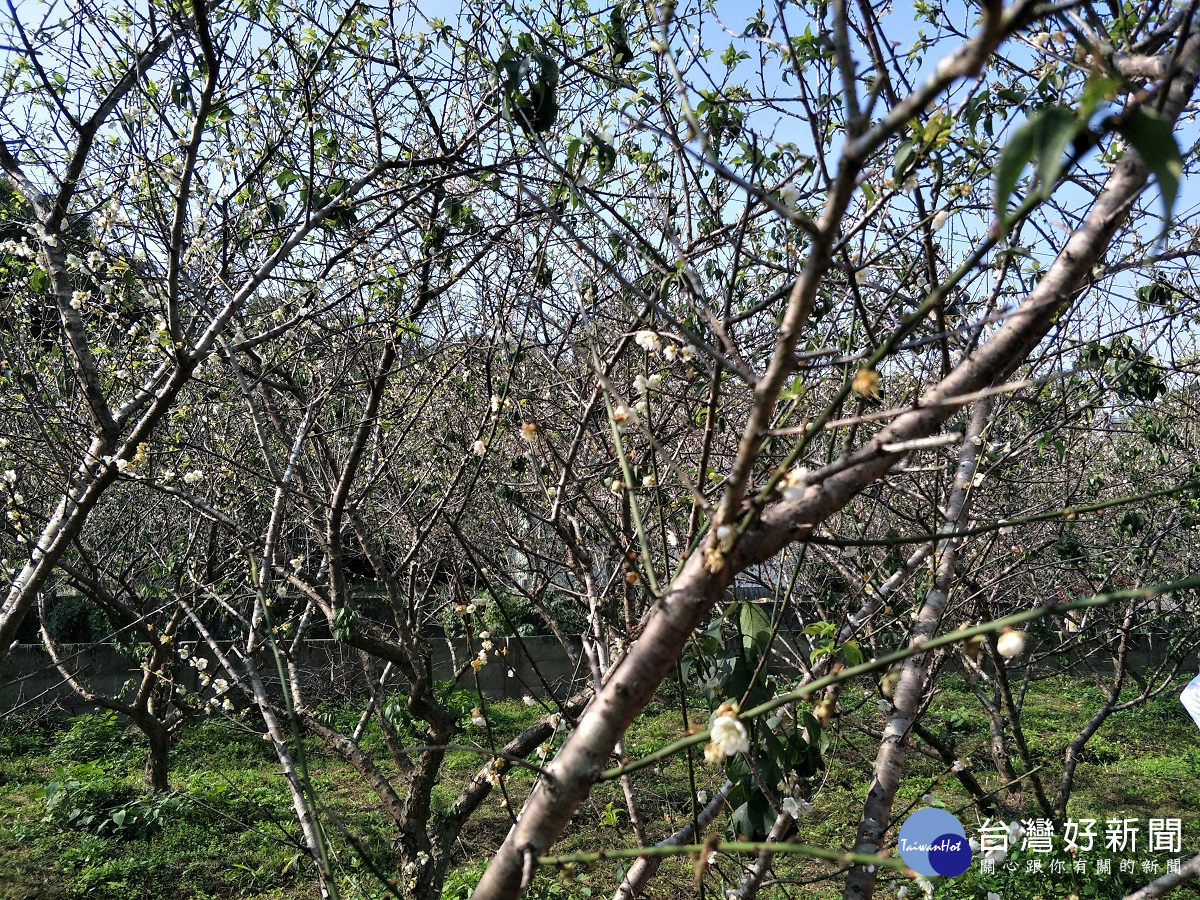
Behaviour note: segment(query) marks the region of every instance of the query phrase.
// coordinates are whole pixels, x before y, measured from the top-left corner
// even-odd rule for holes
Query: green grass
[[[172,750],[170,796],[149,805],[140,791],[145,747],[112,717],[91,716],[64,723],[9,721],[0,726],[0,892],[4,898],[146,898],[285,898],[314,896],[313,873],[300,844],[289,798],[270,744],[240,722],[212,720],[187,729]],[[1090,742],[1078,774],[1069,814],[1079,818],[1136,817],[1179,817],[1184,821],[1184,858],[1200,848],[1200,738],[1172,694],[1144,707],[1114,716]],[[842,698],[847,717],[835,731],[825,770],[814,780],[815,812],[802,823],[796,840],[835,847],[851,845],[875,753],[875,741],[852,726],[851,717],[874,729],[883,726],[872,695],[851,685]],[[316,789],[332,820],[348,826],[379,867],[391,872],[391,829],[375,798],[350,768],[312,741],[305,744]],[[1059,677],[1030,686],[1023,720],[1032,753],[1051,794],[1057,784],[1062,748],[1100,702],[1097,694]],[[1001,787],[989,760],[987,723],[960,682],[947,678],[925,721],[971,768],[989,791]],[[1084,883],[1021,872],[982,877],[973,871],[939,887],[939,897],[982,897],[994,889],[1007,900],[1078,893],[1083,900],[1121,896],[1122,885],[1149,880],[1140,873]],[[688,818],[692,792],[687,759],[678,757],[634,774],[648,836],[659,840]],[[555,850],[566,852],[629,845],[632,839],[623,793],[617,783],[603,783],[584,802]],[[466,827],[444,895],[451,900],[466,897],[512,821],[501,797],[495,792]],[[939,762],[911,752],[893,811],[899,819],[931,792],[974,832],[978,820],[958,782]],[[612,895],[623,871],[616,863],[540,871],[530,895],[540,898]],[[634,758],[652,752],[684,734],[677,710],[658,703],[646,711],[627,735],[626,752]],[[788,889],[817,899],[838,897],[838,881],[822,863],[794,857],[777,858],[773,878],[805,886]],[[449,804],[483,760],[478,754],[451,752],[434,794],[435,809]],[[691,860],[666,860],[649,896],[671,898],[695,895]],[[335,834],[335,856],[349,897],[378,895],[378,889]],[[499,741],[523,728],[541,711],[511,702],[491,705],[488,716]],[[743,861],[720,857],[705,883],[716,889],[736,882]],[[695,788],[713,792],[725,777],[693,750]],[[45,790],[52,781],[71,787],[58,813],[48,817]],[[518,768],[507,776],[510,797],[519,805],[533,776]],[[62,810],[78,807],[95,817],[89,827],[63,821]],[[158,809],[160,820],[140,832],[127,824]],[[131,811],[123,829],[110,821],[114,810]],[[484,741],[482,729],[469,729],[462,741]],[[690,715],[702,726],[708,711],[696,708]],[[1026,814],[1034,814],[1033,797],[1025,794]],[[1192,887],[1177,896],[1200,897]],[[885,879],[881,896],[894,896]]]

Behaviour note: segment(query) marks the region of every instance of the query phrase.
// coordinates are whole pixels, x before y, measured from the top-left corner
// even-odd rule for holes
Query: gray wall
[[[514,639],[497,638],[485,664],[476,675],[468,665],[455,686],[463,690],[476,691],[476,679],[485,696],[493,700],[545,695],[547,685],[561,697],[569,693],[576,674],[575,667],[555,637],[522,637],[527,656]],[[15,645],[0,662],[0,715],[15,711],[36,712],[57,708],[66,713],[77,713],[89,709],[62,677],[41,645]],[[309,640],[296,661],[302,675],[302,687],[308,702],[365,697],[365,680],[357,651],[333,640]],[[141,679],[140,666],[108,645],[66,645],[59,649],[69,671],[81,678],[95,693],[115,696],[129,679]],[[470,659],[464,644],[456,641],[454,661],[444,639],[430,637],[435,679],[447,680]],[[277,684],[274,662],[269,656],[259,662],[259,670],[267,682]],[[210,660],[207,673],[214,677],[221,675],[210,652],[199,651]],[[195,688],[195,671],[188,666],[182,676],[189,688]],[[393,687],[402,690],[403,683],[391,682]],[[507,656],[499,652],[507,647]]]
[[[556,639],[550,636],[522,638],[528,657],[514,639],[496,638],[487,663],[476,675],[468,666],[457,682],[457,688],[474,692],[477,684],[487,698],[494,700],[545,695],[547,685],[561,697],[568,695],[577,681],[586,675],[586,661],[578,672]],[[41,645],[15,645],[0,663],[0,715],[19,710],[31,713],[57,709],[65,713],[78,713],[90,709],[62,678]],[[365,684],[358,653],[343,644],[330,640],[312,640],[307,643],[297,660],[307,703],[365,697]],[[80,645],[61,648],[70,670],[83,676],[93,691],[114,696],[127,680],[141,677],[140,667],[108,645]],[[1130,667],[1141,672],[1166,658],[1167,643],[1140,639],[1130,651]],[[447,681],[455,670],[445,639],[430,636],[435,678]],[[268,657],[258,665],[266,682],[276,684],[274,661]],[[456,641],[454,662],[460,669],[469,658],[462,643]],[[1112,670],[1104,653],[1088,661],[1100,672]],[[195,688],[195,672],[189,667],[182,676],[189,687]],[[1046,660],[1046,671],[1057,670],[1059,657]],[[210,652],[202,654],[210,658],[209,675],[219,676]],[[1194,671],[1196,661],[1193,655],[1184,667]],[[393,682],[393,687],[403,691],[403,685]],[[508,647],[507,657],[499,651]]]

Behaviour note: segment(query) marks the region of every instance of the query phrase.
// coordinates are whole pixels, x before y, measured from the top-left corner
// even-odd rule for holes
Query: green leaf
[[[1169,122],[1139,107],[1118,127],[1118,131],[1141,158],[1153,175],[1160,189],[1163,206],[1163,234],[1168,230],[1182,172],[1182,160],[1179,147]]]
[[[1106,76],[1093,74],[1088,77],[1083,91],[1080,103],[1080,117],[1088,120],[1101,104],[1115,101],[1119,87],[1118,82]]]
[[[1136,292],[1138,309],[1145,310],[1153,306],[1165,308],[1170,306],[1174,297],[1174,292],[1171,287],[1160,282],[1152,282],[1138,288]]]
[[[614,66],[620,68],[628,64],[633,58],[633,52],[629,42],[624,9],[621,4],[617,4],[611,13],[609,26],[607,30],[608,43]]]
[[[905,141],[899,145],[896,152],[893,170],[893,178],[897,186],[900,186],[915,161],[916,156],[915,147],[911,141]]]
[[[1061,173],[1063,154],[1083,125],[1074,112],[1065,107],[1055,106],[1035,113],[1023,126],[1017,130],[1002,151],[995,172],[995,206],[998,218],[1005,227],[1008,222],[1008,203],[1026,165],[1032,162],[1035,169],[1035,185],[1040,185],[1043,196],[1047,196]]]
[[[825,622],[816,622],[808,625],[803,629],[803,634],[813,636],[818,636],[826,638],[832,637],[836,630],[836,626],[831,623]]]
[[[841,646],[842,654],[848,666],[856,666],[861,664],[863,660],[862,652],[857,642],[847,642]]]
[[[1079,131],[1081,123],[1073,111],[1064,107],[1051,107],[1043,112],[1038,118],[1038,124],[1035,134],[1035,155],[1034,159],[1036,178],[1042,188],[1043,196],[1048,196],[1061,173],[1064,153]]]
[[[746,650],[753,650],[760,654],[766,651],[770,639],[771,629],[771,621],[761,607],[753,603],[742,603],[739,615],[739,627],[743,637],[743,644]]]
[[[766,836],[774,822],[775,815],[767,800],[761,793],[756,791],[749,800],[736,809],[730,819],[730,826],[735,836],[750,839],[760,839]]]

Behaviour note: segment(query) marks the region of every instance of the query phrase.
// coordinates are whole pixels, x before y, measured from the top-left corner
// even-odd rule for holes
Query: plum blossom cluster
[[[479,633],[480,644],[480,648],[476,656],[471,663],[472,668],[477,671],[488,662],[488,655],[494,648],[494,644],[491,638],[490,632],[484,630]],[[507,649],[501,651],[502,655],[507,655]]]
[[[635,390],[641,395],[647,395],[650,391],[659,389],[662,384],[662,374],[655,373],[648,376],[640,375],[636,376],[634,383]]]
[[[30,244],[27,236],[22,236],[21,241],[9,240],[0,242],[0,253],[31,260],[36,258],[37,254],[37,250]]]
[[[233,712],[235,707],[232,701],[227,695],[231,684],[225,679],[220,677],[212,679],[211,685],[214,695],[206,702],[209,709],[216,711],[218,708],[226,712]]]
[[[426,865],[429,859],[429,855],[423,850],[417,853],[415,859],[409,861],[404,865],[403,870],[404,875],[410,878],[414,877],[418,871]]]
[[[635,343],[647,353],[653,355],[661,354],[669,362],[673,362],[677,359],[685,363],[690,362],[696,355],[696,348],[690,344],[680,346],[674,343],[664,341],[661,335],[654,331],[646,329],[635,332]]]
[[[801,819],[811,815],[813,808],[811,803],[803,799],[799,799],[789,796],[781,801],[780,807],[782,811],[790,816],[794,819]]]

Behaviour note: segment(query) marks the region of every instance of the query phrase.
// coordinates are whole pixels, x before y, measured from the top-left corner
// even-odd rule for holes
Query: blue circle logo
[[[901,828],[898,840],[899,853],[905,864],[914,871],[926,877],[941,876],[953,877],[961,874],[969,868],[972,856],[964,828],[954,815],[943,809],[935,808],[923,808],[909,816]]]

